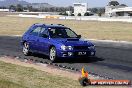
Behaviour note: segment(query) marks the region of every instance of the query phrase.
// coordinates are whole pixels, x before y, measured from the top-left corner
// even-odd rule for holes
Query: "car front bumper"
[[[80,51],[61,51],[57,53],[58,58],[59,57],[70,58],[74,58],[79,57],[77,58],[82,57],[88,57],[95,56],[96,51],[94,50],[86,51],[88,50],[80,50],[82,51],[78,50]]]

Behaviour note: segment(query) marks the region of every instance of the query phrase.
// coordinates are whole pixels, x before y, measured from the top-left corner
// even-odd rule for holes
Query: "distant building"
[[[87,12],[88,4],[86,3],[74,3],[74,15],[76,16],[80,13],[82,15],[83,15]]]
[[[111,0],[105,8],[105,15],[108,16],[112,17],[115,16],[132,16],[132,7],[128,7],[127,5],[123,4],[118,4],[120,3],[116,0]]]
[[[7,9],[0,9],[0,12],[9,12],[11,10]]]
[[[68,15],[69,17],[72,13],[72,11],[66,11],[66,12]]]

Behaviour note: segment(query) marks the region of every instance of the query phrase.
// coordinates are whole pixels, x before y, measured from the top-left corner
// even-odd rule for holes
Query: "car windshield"
[[[70,29],[68,28],[61,28],[57,27],[59,28],[56,27],[54,28],[49,28],[49,33],[51,38],[77,38],[77,34]]]

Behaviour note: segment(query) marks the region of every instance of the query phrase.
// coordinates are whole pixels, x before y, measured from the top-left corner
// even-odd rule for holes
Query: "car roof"
[[[49,28],[53,28],[57,27],[62,28],[69,28],[61,24],[44,24],[40,23],[36,23],[32,25],[37,26],[44,26]]]

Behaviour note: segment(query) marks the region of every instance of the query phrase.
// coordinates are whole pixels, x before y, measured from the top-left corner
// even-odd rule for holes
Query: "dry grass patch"
[[[33,24],[35,23],[39,23],[54,24],[63,24],[71,28],[79,34],[81,34],[84,38],[97,39],[101,39],[106,40],[104,39],[111,40],[117,40],[132,41],[132,25],[131,23],[115,22],[105,22],[89,21],[83,21],[67,20],[60,20],[44,19],[28,18],[9,17],[0,17],[0,35],[22,35],[27,29],[29,27]]]

